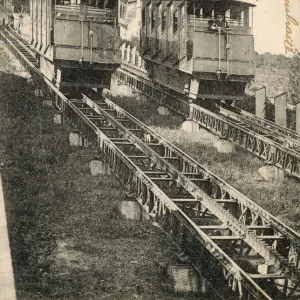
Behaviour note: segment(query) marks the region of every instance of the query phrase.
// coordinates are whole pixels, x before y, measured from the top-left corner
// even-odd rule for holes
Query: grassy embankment
[[[0,96],[0,160],[4,165],[1,172],[3,177],[9,231],[18,297],[21,300],[46,299],[94,299],[127,300],[136,299],[150,300],[192,299],[172,294],[166,272],[166,266],[175,262],[175,248],[161,231],[147,222],[123,220],[116,208],[119,201],[124,198],[119,182],[112,176],[91,177],[87,163],[95,156],[95,151],[90,149],[73,149],[68,144],[68,133],[70,129],[67,123],[63,125],[53,124],[54,109],[43,107],[40,101],[34,95],[32,86],[28,85],[24,78],[14,75],[14,70],[2,59],[0,76],[1,91]]]
[[[243,193],[251,199],[295,229],[300,230],[300,186],[298,181],[290,178],[286,178],[282,181],[269,183],[261,181],[258,175],[258,169],[263,166],[263,162],[250,153],[238,147],[237,152],[233,154],[219,154],[213,145],[217,138],[203,129],[197,133],[187,133],[179,128],[183,120],[181,116],[174,115],[168,116],[159,116],[156,110],[157,106],[155,103],[139,101],[134,98],[123,98],[114,98],[115,102],[144,122],[161,135],[193,157],[200,163]]]

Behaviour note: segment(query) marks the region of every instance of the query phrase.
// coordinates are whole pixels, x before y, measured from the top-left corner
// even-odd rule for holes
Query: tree
[[[29,0],[14,0],[13,3],[15,8],[15,12],[21,12],[23,8],[23,12],[25,9],[25,7],[29,8]],[[29,9],[25,10],[28,11],[28,10]]]

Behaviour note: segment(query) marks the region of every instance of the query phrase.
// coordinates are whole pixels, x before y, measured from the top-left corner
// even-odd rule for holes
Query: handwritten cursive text
[[[290,52],[293,52],[293,45],[292,34],[293,32],[291,27],[293,23],[293,25],[298,26],[299,24],[299,23],[295,18],[290,15],[290,0],[285,0],[285,4],[286,20],[286,32],[284,44],[285,48],[286,55],[287,54]]]

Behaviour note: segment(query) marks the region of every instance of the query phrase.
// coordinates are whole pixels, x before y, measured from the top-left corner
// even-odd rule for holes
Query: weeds
[[[148,222],[142,222],[123,220],[116,208],[119,201],[124,198],[120,183],[112,176],[103,176],[91,177],[88,164],[95,155],[94,150],[84,149],[73,149],[68,144],[68,133],[70,129],[68,124],[60,125],[53,124],[53,109],[42,107],[40,100],[35,98],[32,87],[26,85],[25,79],[4,73],[1,77],[0,112],[0,135],[1,139],[0,150],[0,159],[3,164],[2,172],[7,212],[8,225],[18,299],[23,300],[46,299],[102,299],[121,300],[131,299],[160,300],[185,299],[170,293],[170,284],[166,275],[166,269],[158,268],[158,265],[168,265],[176,262],[175,255],[176,250],[162,232]],[[21,85],[25,89],[17,89]]]

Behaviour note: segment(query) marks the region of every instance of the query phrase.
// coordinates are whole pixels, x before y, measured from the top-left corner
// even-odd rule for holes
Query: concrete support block
[[[88,141],[89,140],[83,137],[82,138],[82,146],[87,148],[91,146],[91,143]]]
[[[146,103],[148,101],[148,97],[146,95],[139,93],[138,94],[137,92],[136,97],[137,100],[143,102],[141,103]]]
[[[171,112],[169,108],[164,106],[159,106],[157,110],[159,114],[159,115],[168,116],[172,113]]]
[[[63,123],[63,114],[61,113],[56,113],[54,116],[54,123],[57,124],[62,125]]]
[[[44,95],[44,93],[42,89],[41,90],[41,86],[40,88],[39,86],[35,88],[34,93],[36,97],[43,97]]]
[[[168,272],[170,277],[174,284],[174,288],[175,292],[182,293],[195,293],[199,292],[200,283],[199,280],[199,276],[196,272],[191,266],[183,265],[179,265],[175,266],[169,266]],[[203,291],[207,289],[203,288]]]
[[[77,131],[73,131],[75,132],[71,132],[69,136],[69,142],[70,146],[80,147],[83,146],[83,141],[84,143],[82,135]]]
[[[105,97],[110,96],[112,92],[111,91],[111,90],[104,88],[102,92],[102,95]]]
[[[45,100],[44,98],[42,104],[43,102],[43,106],[52,107],[53,105],[53,101],[51,99],[47,98]]]
[[[196,123],[196,122],[189,120],[185,121],[184,121],[181,126],[181,129],[186,132],[193,133],[193,132],[197,132],[201,129],[199,129],[199,124]]]
[[[124,200],[126,201],[121,201],[119,204],[119,210],[124,219],[131,220],[150,220],[150,216],[149,215],[142,207],[137,201],[133,200]]]
[[[207,294],[208,294],[210,287],[208,280],[205,278],[203,277],[199,279],[199,289],[200,293],[204,295]]]
[[[112,173],[112,171],[108,164],[100,160],[92,160],[89,164],[89,166],[91,173],[92,176],[103,175],[111,175]]]
[[[269,273],[270,269],[270,266],[266,264],[259,264],[258,267],[258,273],[265,275]]]
[[[117,80],[114,79],[114,81],[112,81],[111,88],[111,94],[114,96],[132,97],[136,96],[132,93],[132,90],[130,86],[126,84],[120,83],[118,84]]]
[[[267,181],[270,182],[284,179],[285,175],[284,171],[276,166],[272,165],[268,165],[261,167],[258,171],[259,175]]]
[[[33,86],[34,84],[34,82],[32,78],[30,77],[26,79],[26,80],[28,84]]]
[[[214,146],[218,151],[220,153],[230,154],[231,153],[235,153],[236,149],[235,145],[231,142],[227,140],[221,139],[215,143]]]

